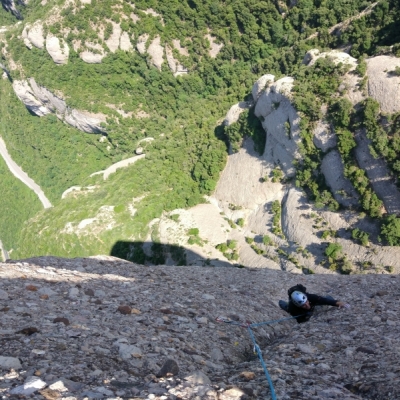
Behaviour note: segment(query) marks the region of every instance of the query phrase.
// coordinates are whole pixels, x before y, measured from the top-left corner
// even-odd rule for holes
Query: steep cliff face
[[[246,328],[215,321],[221,316],[235,322],[264,322],[289,317],[277,305],[278,300],[287,298],[287,288],[298,283],[305,285],[309,292],[332,296],[350,304],[352,308],[344,310],[325,306],[316,311],[308,323],[298,325],[293,319],[270,325],[266,324],[252,330],[260,348],[278,400],[306,399],[319,400],[323,398],[389,400],[399,399],[400,335],[398,296],[399,276],[380,275],[348,276],[297,276],[280,271],[228,268],[170,267],[146,267],[106,256],[82,259],[64,259],[45,257],[0,264],[0,308],[3,324],[0,330],[2,349],[0,364],[4,378],[0,386],[3,396],[32,394],[49,399],[111,398],[237,400],[270,398],[270,389],[260,362],[253,352],[253,343]]]
[[[13,14],[17,19],[21,20],[22,18],[21,14],[20,13],[16,7],[15,4],[14,0],[1,0],[1,4],[5,10]],[[20,0],[19,3],[20,4],[24,4],[24,1]]]
[[[38,85],[34,79],[30,78],[29,80],[19,81],[17,80],[13,81],[13,89],[18,98],[24,103],[28,110],[40,117],[53,113],[60,119],[72,126],[86,133],[104,133],[105,129],[101,127],[101,123],[105,123],[105,115],[101,114],[96,114],[67,108],[65,101],[51,93],[47,88]]]

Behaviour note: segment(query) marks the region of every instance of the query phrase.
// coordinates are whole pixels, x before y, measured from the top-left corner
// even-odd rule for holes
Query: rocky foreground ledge
[[[292,320],[255,329],[255,335],[274,385],[277,399],[386,399],[400,399],[400,325],[399,321],[400,279],[399,275],[308,275],[300,276],[274,270],[254,269],[185,267],[145,267],[109,257],[70,259],[44,257],[0,264],[0,398],[70,399],[213,399],[218,400],[271,399],[268,384],[260,363],[253,352],[252,343],[246,329],[214,321],[216,317],[223,316],[240,321],[262,322],[287,317],[277,306],[277,300],[286,298],[287,288],[297,283],[303,283],[310,292],[331,295],[352,304],[349,311],[329,307],[323,308],[306,324],[298,324]]]

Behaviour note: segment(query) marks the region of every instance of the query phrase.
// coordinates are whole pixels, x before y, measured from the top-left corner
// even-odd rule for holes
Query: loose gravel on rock
[[[278,299],[286,299],[287,288],[297,283],[303,283],[310,292],[328,294],[351,304],[351,310],[342,310],[332,307],[322,307],[309,322],[299,325],[293,320],[253,329],[279,399],[398,399],[400,371],[399,275],[309,275],[299,276],[275,270],[257,269],[161,266],[146,267],[105,256],[85,259],[65,259],[47,257],[0,263],[0,338],[2,350],[0,360],[0,393],[3,399],[12,396],[31,396],[38,399],[217,399],[222,400],[245,399],[270,399],[270,391],[260,363],[254,354],[248,332],[243,328],[216,322],[215,317],[222,316],[237,321],[260,322],[288,317],[277,305]]]

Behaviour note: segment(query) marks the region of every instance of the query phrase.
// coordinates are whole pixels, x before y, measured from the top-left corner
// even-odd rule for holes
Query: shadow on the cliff
[[[232,264],[222,260],[214,258],[205,258],[201,255],[190,249],[177,245],[138,241],[117,241],[112,247],[110,253],[111,256],[120,258],[125,260],[144,265],[153,265],[198,266],[207,266],[232,267]]]
[[[327,246],[327,242],[324,242],[320,243],[312,243],[306,246],[305,248],[308,252],[314,256],[315,260],[315,264],[318,265],[324,260],[326,259],[325,250]]]
[[[237,151],[236,146],[237,148],[242,141],[242,146],[252,157],[260,158],[264,152],[266,140],[266,134],[262,126],[261,120],[254,115],[255,106],[251,105],[253,102],[251,92],[243,99],[242,104],[247,103],[238,119],[230,121],[228,118],[215,128],[214,133],[217,138],[225,143],[227,153],[232,154]],[[249,138],[253,139],[250,147],[249,144],[245,139],[249,139]]]

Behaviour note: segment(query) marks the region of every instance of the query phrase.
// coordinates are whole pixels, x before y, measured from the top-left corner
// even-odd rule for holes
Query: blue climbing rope
[[[216,320],[218,322],[222,322],[247,328],[249,334],[254,346],[255,351],[256,351],[261,363],[266,377],[270,388],[271,396],[272,400],[277,400],[274,387],[270,376],[267,369],[266,365],[262,356],[261,350],[259,346],[256,341],[254,334],[251,328],[252,328],[264,325],[270,325],[302,316],[303,315],[297,315],[299,316],[294,316],[286,318],[276,320],[272,320],[259,323],[241,322],[228,319],[221,317],[217,317]]]
[[[270,388],[271,396],[272,400],[276,400],[276,396],[273,384],[262,356],[261,350],[260,350],[259,346],[256,341],[252,330],[250,324],[248,327],[248,331],[251,338],[253,342],[255,350],[256,350],[261,363],[268,382]]]

